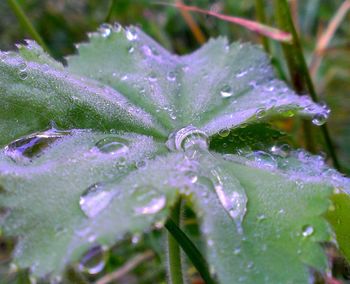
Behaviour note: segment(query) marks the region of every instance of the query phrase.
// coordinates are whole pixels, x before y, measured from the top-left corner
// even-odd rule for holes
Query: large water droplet
[[[212,170],[211,172],[215,179],[214,186],[217,195],[221,203],[230,216],[235,222],[238,233],[242,234],[243,232],[242,223],[247,209],[246,207],[247,201],[247,197],[243,189],[240,185],[239,181],[235,179],[231,176],[225,176],[225,183],[221,177],[221,176],[217,170]]]
[[[102,139],[97,142],[95,146],[97,147],[100,152],[104,153],[120,155],[125,154],[128,152],[129,148],[127,145],[127,140],[120,137],[108,137]]]
[[[221,97],[226,98],[228,98],[232,96],[233,94],[232,88],[228,85],[225,85],[220,91]]]
[[[65,136],[70,134],[70,131],[61,131],[53,128],[42,132],[38,132],[18,139],[14,141],[9,144],[4,148],[5,154],[11,158],[16,161],[26,160],[27,158],[31,158],[40,156],[46,148],[47,148],[53,143],[59,139]]]
[[[313,227],[309,225],[305,225],[304,227],[303,225],[302,231],[302,235],[303,237],[307,237],[311,236],[314,232],[314,228]]]
[[[312,120],[312,123],[315,125],[319,126],[323,125],[326,121],[328,117],[329,116],[325,113],[318,113],[316,114],[315,114]]]
[[[97,245],[93,247],[82,257],[82,258],[79,264],[79,270],[86,273],[91,274],[96,274],[102,271],[104,268],[108,257],[106,249],[100,246],[101,245]]]
[[[208,137],[205,132],[191,125],[188,126],[183,128],[177,131],[170,134],[169,138],[166,144],[169,149],[173,151],[178,150],[176,151],[183,150],[185,151],[193,147],[196,147],[202,149],[208,149],[209,145],[208,141]]]
[[[106,208],[113,198],[114,194],[110,191],[106,191],[105,185],[103,184],[97,183],[87,188],[82,194],[80,198],[79,203],[80,207],[85,214],[87,216],[91,218],[95,217],[97,215],[101,212]]]

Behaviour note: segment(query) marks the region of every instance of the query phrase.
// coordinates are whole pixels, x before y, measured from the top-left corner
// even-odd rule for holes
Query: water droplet
[[[151,82],[156,82],[157,80],[157,75],[155,73],[151,73],[148,77],[148,80]]]
[[[92,218],[96,216],[106,208],[113,198],[114,194],[110,191],[106,191],[105,185],[100,183],[97,183],[87,188],[82,194],[80,198],[79,203],[81,210],[84,212],[86,216]]]
[[[263,118],[266,114],[266,110],[262,108],[261,108],[257,110],[255,114],[256,118],[259,119]]]
[[[230,129],[226,128],[221,130],[220,130],[218,134],[220,135],[218,136],[225,137],[229,136],[230,132]]]
[[[316,114],[315,114],[312,120],[312,123],[315,125],[319,126],[323,125],[326,121],[328,117],[329,116],[325,113],[318,113]]]
[[[266,220],[266,216],[263,214],[259,214],[257,217],[257,221],[260,222],[261,222],[265,220]]]
[[[53,143],[59,139],[65,136],[70,134],[70,131],[61,131],[54,128],[42,132],[38,132],[18,139],[14,141],[9,144],[4,148],[5,154],[11,158],[15,161],[22,161],[28,159],[26,158],[31,158],[40,156],[43,152],[46,149]]]
[[[176,73],[172,71],[170,71],[169,73],[168,71],[167,77],[168,81],[172,81],[172,82],[176,80]]]
[[[184,150],[185,151],[193,147],[203,149],[208,149],[209,145],[208,141],[208,137],[205,132],[204,132],[197,128],[191,125],[188,126],[183,128],[171,134],[170,135],[166,144],[169,149],[173,151],[174,151]]]
[[[236,247],[233,252],[234,255],[239,255],[241,252],[241,248],[240,247]]]
[[[126,36],[129,41],[135,41],[138,37],[138,36],[135,29],[133,28],[127,28],[125,32],[126,32]]]
[[[95,145],[100,152],[105,153],[119,155],[125,154],[129,151],[129,147],[127,145],[127,140],[119,137],[107,137],[98,141]]]
[[[141,234],[134,234],[131,239],[131,243],[134,245],[138,244],[140,242],[141,238]]]
[[[196,173],[192,171],[186,171],[184,174],[188,179],[190,183],[194,184],[195,183],[198,181],[198,177]]]
[[[115,22],[113,25],[113,31],[117,33],[119,33],[121,31],[122,27],[119,23]]]
[[[257,166],[260,167],[269,169],[273,169],[277,168],[277,162],[273,156],[263,151],[254,151],[254,152],[247,155],[246,157],[249,159],[253,158],[254,161]]]
[[[243,219],[247,210],[246,206],[247,202],[247,197],[245,193],[243,188],[241,188],[239,181],[232,177],[226,176],[226,180],[224,184],[220,175],[217,170],[212,170],[211,172],[215,180],[214,184],[214,188],[219,199],[224,208],[235,222],[238,233],[242,234],[243,230],[242,225]]]
[[[27,67],[27,64],[24,62],[23,62],[19,64],[18,69],[21,71],[25,71]]]
[[[311,236],[314,232],[314,228],[313,227],[309,225],[305,225],[304,227],[303,225],[302,232],[303,237],[307,237]]]
[[[229,85],[225,85],[220,91],[221,97],[226,98],[228,98],[232,96],[233,94],[232,88]]]
[[[208,239],[207,241],[207,245],[210,247],[212,247],[214,245],[214,241],[212,239]]]
[[[128,49],[128,53],[130,53],[130,54],[134,52],[135,48],[132,46],[131,45]]]
[[[156,213],[163,208],[166,204],[166,197],[163,192],[158,190],[158,189],[151,185],[140,185],[136,184],[132,190],[132,194],[134,199],[134,212],[137,214],[152,214]]]
[[[249,71],[243,71],[239,73],[236,75],[236,78],[240,78],[245,76],[248,72]]]
[[[164,208],[166,204],[166,198],[164,195],[160,195],[151,199],[145,206],[135,208],[135,213],[140,214],[146,215],[150,214],[154,214],[158,212]]]
[[[99,31],[102,37],[106,38],[107,37],[111,34],[112,26],[110,24],[104,23],[99,27]]]
[[[144,160],[141,160],[136,162],[136,166],[138,169],[143,168],[145,168],[147,164],[148,163]]]
[[[26,80],[28,77],[28,73],[25,71],[19,71],[19,73],[18,74],[20,79],[22,80]]]
[[[96,245],[91,248],[82,258],[79,264],[79,270],[86,273],[93,275],[98,273],[101,272],[104,268],[108,258],[107,251],[106,249],[99,245]]]
[[[247,263],[247,269],[249,270],[253,268],[254,266],[254,262],[250,261]]]

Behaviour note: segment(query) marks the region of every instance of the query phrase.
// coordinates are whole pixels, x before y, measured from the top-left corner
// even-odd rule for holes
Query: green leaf
[[[350,208],[350,199],[348,194],[340,193],[342,194],[337,194],[333,195],[331,199],[333,204],[329,210],[326,215],[327,219],[332,226],[336,235],[336,239],[340,249],[343,254],[348,261],[350,261],[350,230],[349,226],[350,222],[349,212]]]
[[[195,192],[195,203],[202,220],[202,230],[207,242],[207,252],[209,260],[218,276],[220,283],[289,283],[308,283],[309,277],[308,266],[323,271],[327,266],[326,258],[318,242],[328,241],[330,237],[326,221],[320,216],[326,211],[330,204],[327,198],[331,192],[331,187],[319,183],[303,182],[287,175],[281,170],[273,171],[252,166],[247,160],[240,160],[241,163],[225,160],[219,155],[204,154],[199,160],[201,177],[199,175]],[[246,211],[237,212],[241,215],[237,220],[235,209],[245,205],[247,203]],[[241,195],[244,191],[247,199]]]
[[[150,137],[132,134],[108,134],[79,130],[75,130],[48,143],[54,143],[49,147],[42,142],[43,147],[26,151],[26,156],[21,156],[17,153],[2,152],[0,158],[0,184],[4,188],[0,202],[0,206],[8,209],[9,216],[2,223],[3,233],[9,236],[20,236],[14,255],[14,261],[21,267],[30,267],[33,274],[42,276],[52,272],[59,275],[67,261],[76,261],[86,249],[95,243],[111,245],[127,233],[141,233],[157,221],[164,222],[169,207],[175,200],[177,191],[170,185],[159,185],[160,176],[164,175],[170,178],[175,173],[171,171],[178,159],[174,153],[171,158],[148,160],[158,152],[163,151],[160,145],[154,142]],[[87,195],[85,205],[78,206],[89,187],[92,195]]]
[[[45,129],[50,122],[54,121],[59,127],[67,129],[74,128],[91,128],[107,131],[112,129],[123,130],[132,129],[136,132],[151,134],[158,138],[164,131],[152,117],[141,109],[132,105],[119,93],[113,89],[84,78],[80,78],[55,68],[48,64],[39,64],[34,61],[27,61],[22,57],[14,53],[6,54],[1,53],[0,68],[0,90],[2,101],[0,117],[0,130],[2,134],[0,140],[1,146],[15,139],[38,130]]]
[[[327,116],[326,111],[307,98],[296,96],[283,82],[276,80],[267,57],[260,48],[250,44],[234,43],[230,45],[222,37],[211,41],[192,54],[184,56],[172,55],[137,28],[103,25],[98,32],[90,35],[90,43],[79,45],[79,54],[68,58],[68,68],[57,63],[32,42],[25,46],[19,46],[19,53],[0,53],[0,94],[2,101],[0,116],[1,145],[5,146],[0,155],[0,207],[8,207],[8,214],[1,221],[4,234],[19,237],[14,257],[21,268],[30,267],[34,275],[59,275],[67,263],[77,261],[89,247],[97,245],[111,246],[126,235],[151,230],[156,223],[161,226],[179,194],[196,195],[195,203],[203,217],[203,233],[222,243],[208,246],[210,261],[223,283],[230,283],[236,277],[246,277],[245,283],[257,282],[255,276],[239,270],[239,265],[249,265],[248,261],[254,261],[254,270],[260,272],[266,269],[271,281],[286,279],[281,273],[292,264],[298,281],[306,282],[307,270],[305,264],[320,269],[325,267],[324,255],[317,243],[328,238],[328,228],[320,217],[328,205],[329,185],[343,184],[343,180],[333,179],[327,184],[328,175],[321,175],[315,163],[295,155],[285,160],[284,150],[274,152],[278,157],[258,151],[243,152],[243,156],[233,156],[245,145],[252,146],[259,138],[265,144],[271,142],[265,133],[275,133],[267,127],[253,126],[275,116],[290,117],[295,114]],[[222,150],[217,137],[232,129],[232,151]],[[258,243],[264,241],[273,248],[283,250],[282,241],[291,241],[282,254],[272,248],[258,256]],[[242,235],[246,235],[246,244],[242,244],[245,257],[243,263],[233,252]],[[311,225],[314,231],[305,240],[296,235],[293,240],[290,232],[300,233],[304,225]],[[297,179],[304,179],[305,187],[302,191],[295,180],[287,180],[290,173]],[[257,214],[264,214],[271,219],[258,225],[256,220]],[[266,268],[266,260],[273,259],[278,269]],[[236,143],[234,133],[253,143]],[[285,207],[285,217],[278,217],[275,212]],[[235,202],[231,209],[231,199],[225,198],[226,194],[234,194]],[[200,193],[197,189],[212,184],[211,190],[205,189]],[[44,131],[51,122],[57,123],[55,127]],[[239,263],[234,269],[226,264]],[[210,152],[208,142],[211,138],[212,143]],[[221,153],[210,154],[211,149]]]
[[[131,101],[145,109],[160,121],[164,126],[172,131],[186,126],[190,124],[202,129],[209,135],[217,133],[223,129],[236,127],[242,124],[265,120],[272,116],[292,116],[299,111],[309,115],[319,112],[323,112],[322,108],[312,103],[309,98],[296,96],[283,82],[276,79],[274,73],[267,56],[259,47],[250,44],[234,43],[229,45],[226,39],[222,38],[212,40],[197,51],[192,54],[184,56],[176,56],[171,54],[136,27],[122,28],[118,25],[114,27],[107,25],[103,25],[98,33],[89,34],[90,42],[78,46],[79,55],[67,57],[68,69],[73,73],[97,80],[112,87],[127,97]]]

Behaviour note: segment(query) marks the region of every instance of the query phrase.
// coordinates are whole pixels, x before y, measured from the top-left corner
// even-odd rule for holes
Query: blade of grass
[[[280,30],[254,21],[222,14],[217,13],[213,11],[209,11],[193,6],[189,6],[182,4],[173,4],[158,2],[154,4],[157,4],[176,7],[181,10],[190,11],[196,12],[215,17],[225,21],[231,22],[244,27],[249,30],[268,37],[274,40],[280,41],[286,43],[291,43],[292,38],[290,33],[285,32]]]
[[[263,2],[263,0],[255,0],[256,16],[258,22],[265,24],[266,22],[265,6]],[[262,36],[261,39],[261,41],[265,51],[269,54],[270,54],[270,50],[269,41],[267,37]]]
[[[276,10],[276,16],[278,24],[285,29],[291,33],[293,38],[293,44],[288,48],[284,45],[284,50],[287,58],[288,66],[291,61],[294,65],[289,67],[291,74],[295,74],[296,78],[293,80],[297,80],[295,85],[297,92],[299,89],[303,90],[305,85],[311,97],[314,102],[318,102],[318,98],[304,57],[302,48],[300,40],[292,20],[291,14],[287,0],[275,0],[274,3]],[[336,169],[340,170],[340,165],[326,124],[321,126],[321,131],[325,141],[325,145]],[[291,70],[296,67],[298,69]],[[298,71],[298,74],[294,73]]]
[[[178,226],[173,220],[174,219],[169,218],[165,224],[166,228],[173,237],[179,244],[199,273],[206,284],[214,284],[216,283],[212,278],[210,274],[207,262],[197,248],[187,236]]]
[[[20,24],[36,42],[47,52],[49,52],[49,50],[47,46],[28,18],[25,14],[23,10],[16,0],[8,0],[8,3],[14,13],[19,21]]]
[[[175,284],[184,284],[183,279],[181,259],[181,254],[179,244],[172,234],[168,231],[168,239],[167,237],[168,245],[168,272],[170,280],[170,283]],[[178,227],[180,223],[181,205],[181,197],[177,202],[172,210],[171,209],[170,217],[172,221]]]
[[[323,56],[323,52],[327,47],[329,43],[333,37],[337,29],[341,23],[344,19],[347,13],[350,9],[350,0],[345,0],[341,5],[331,20],[325,31],[318,40],[312,58],[309,70],[311,74],[312,78],[315,78],[318,69],[321,63]]]
[[[115,0],[110,0],[107,14],[105,18],[104,22],[110,22],[113,11],[114,6],[115,4]]]
[[[199,44],[204,44],[206,40],[206,38],[204,34],[203,34],[201,30],[196,23],[189,12],[185,10],[181,10],[182,17],[183,17],[189,27],[195,38]],[[175,4],[176,6],[183,5],[182,1],[180,0],[175,0]]]

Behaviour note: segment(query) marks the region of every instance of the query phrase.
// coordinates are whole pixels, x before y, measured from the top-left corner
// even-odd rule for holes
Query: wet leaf
[[[49,57],[33,41],[19,48],[19,53],[0,53],[0,94],[2,101],[0,116],[1,145],[0,164],[0,206],[8,208],[1,221],[3,234],[18,237],[14,258],[21,268],[30,267],[34,275],[59,275],[67,263],[82,260],[83,271],[98,271],[106,249],[129,233],[138,233],[161,227],[171,206],[179,194],[196,198],[194,202],[203,221],[203,232],[208,238],[208,253],[210,262],[222,283],[230,283],[236,277],[242,277],[241,282],[256,283],[257,275],[266,269],[267,282],[285,281],[284,271],[292,266],[296,281],[307,282],[307,266],[325,269],[325,259],[318,242],[328,239],[328,229],[325,222],[320,216],[326,210],[330,188],[344,185],[346,181],[337,173],[326,167],[323,161],[302,151],[290,153],[288,148],[277,146],[269,152],[265,149],[271,141],[269,132],[278,138],[280,134],[261,124],[273,117],[290,117],[297,114],[311,116],[318,122],[328,115],[327,109],[313,103],[306,97],[298,97],[282,82],[276,79],[267,57],[260,48],[250,44],[235,43],[230,44],[223,38],[211,40],[196,52],[185,56],[172,55],[137,28],[103,24],[97,33],[90,34],[90,43],[82,43],[78,49],[79,54],[68,58],[68,66],[64,67]],[[87,267],[91,264],[86,258],[90,255],[98,255],[97,268]],[[237,242],[244,241],[242,236],[246,236],[246,243],[242,245],[243,260],[237,255]],[[266,260],[274,259],[276,267],[266,268]],[[258,251],[265,242],[268,248],[259,256]],[[227,151],[222,142],[227,139],[232,140]],[[285,209],[285,218],[276,215],[281,209]],[[258,140],[266,146],[259,150]],[[301,190],[299,179],[306,183]],[[242,264],[247,270],[237,271]],[[285,242],[291,243],[284,248]],[[243,149],[246,144],[250,149]]]

